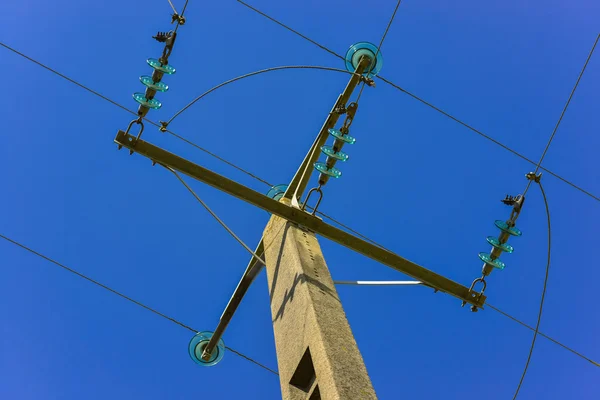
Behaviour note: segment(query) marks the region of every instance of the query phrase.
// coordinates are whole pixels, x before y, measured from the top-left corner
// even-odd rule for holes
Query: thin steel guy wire
[[[247,250],[250,254],[264,265],[266,265],[266,261],[258,255],[237,236],[212,210],[195,192],[181,177],[177,171],[170,167],[162,164],[159,164],[174,174],[177,178],[186,188],[193,196],[216,220],[231,236]]]

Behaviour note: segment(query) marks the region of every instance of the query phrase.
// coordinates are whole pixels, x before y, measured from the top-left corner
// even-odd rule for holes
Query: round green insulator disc
[[[317,162],[314,164],[314,168],[318,171],[329,176],[334,178],[338,178],[342,175],[341,171],[333,167],[334,168],[328,168],[325,162]]]
[[[147,58],[147,63],[153,68],[166,74],[173,74],[176,72],[175,68],[170,65],[164,65],[160,63],[160,61],[154,58],[149,58],[148,60]]]
[[[341,151],[336,152],[333,148],[332,146],[321,146],[321,151],[328,156],[336,159],[342,161],[346,161],[349,157],[347,154]]]
[[[345,135],[340,131],[336,129],[329,129],[328,132],[333,136],[336,138],[341,140],[346,143],[350,144],[354,144],[356,140],[353,136]]]
[[[518,228],[514,227],[509,227],[507,223],[505,221],[501,220],[496,220],[495,223],[496,227],[505,232],[517,237],[522,235],[522,233]]]
[[[165,83],[161,82],[154,82],[150,76],[141,76],[139,79],[145,86],[156,91],[165,92],[169,89],[167,85]]]
[[[159,109],[162,105],[158,100],[154,99],[147,99],[144,95],[143,93],[134,93],[133,96],[134,100],[136,101],[143,106],[148,108],[155,109]]]
[[[508,253],[513,253],[514,249],[512,246],[506,243],[500,243],[500,242],[497,238],[492,236],[488,236],[486,239],[492,246],[501,250]]]
[[[505,265],[501,260],[497,259],[493,259],[491,258],[489,253],[480,252],[478,255],[479,257],[483,262],[496,268],[502,270],[505,268]]]

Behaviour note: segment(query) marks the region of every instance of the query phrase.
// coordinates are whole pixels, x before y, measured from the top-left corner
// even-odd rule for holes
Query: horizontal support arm
[[[190,177],[207,184],[296,224],[306,227],[321,236],[333,241],[407,275],[437,290],[447,293],[475,306],[480,307],[484,305],[486,297],[470,290],[470,289],[443,276],[433,272],[396,254],[365,241],[349,233],[328,224],[315,216],[270,198],[247,187],[140,139],[128,134],[123,131],[119,131],[114,142],[150,159],[155,162],[168,166]]]

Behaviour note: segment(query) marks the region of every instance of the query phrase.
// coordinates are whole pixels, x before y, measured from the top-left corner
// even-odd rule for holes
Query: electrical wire
[[[171,0],[167,0],[171,7],[174,13],[174,14],[178,14],[178,13],[176,9]]]
[[[120,108],[137,117],[138,113],[124,106],[94,90],[57,71],[38,61],[1,42],[0,45],[1,46],[28,60],[66,80],[87,91]],[[202,147],[195,143],[172,131],[167,129],[166,132],[172,136],[200,150],[226,164],[267,185],[272,186],[270,183],[229,161]],[[160,128],[162,125],[147,118],[143,119],[152,125]]]
[[[373,240],[357,231],[337,220],[327,214],[320,211],[316,211],[316,213],[331,221],[346,230],[352,233],[366,241],[378,247],[387,251],[391,251]],[[309,205],[305,207],[311,210],[314,211],[314,208]]]
[[[543,196],[547,216],[548,232],[548,243],[547,262],[545,274],[538,315],[531,346],[525,366],[519,383],[513,398],[513,400],[517,398],[519,392],[526,375],[532,356],[540,326],[548,280],[549,274],[551,255],[551,232],[550,213],[546,195],[541,182],[538,182]]]
[[[254,179],[264,184],[269,186],[273,186],[272,184],[243,168],[231,162],[208,150],[172,131],[168,129],[164,132],[200,150],[214,158],[236,169]],[[147,120],[148,122],[157,127],[161,127],[163,126],[153,121]]]
[[[467,128],[468,129],[499,146],[515,155],[533,165],[537,163],[523,155],[477,129],[470,125],[462,121],[450,114],[428,102],[411,93],[397,85],[380,76],[376,76],[380,79],[424,104]],[[540,167],[544,171],[585,194],[595,200],[600,202],[600,197],[593,194],[578,186],[566,179],[546,168]]]
[[[590,358],[580,353],[568,346],[549,336],[538,330],[537,334],[545,338],[569,351],[575,355],[589,362],[596,367],[600,367],[600,363],[596,362]],[[324,213],[317,211],[317,214],[319,214],[367,241],[387,251],[392,251],[387,248],[364,235],[338,221]],[[486,302],[485,306],[514,321],[534,332],[536,331],[536,329],[522,321],[496,307],[488,302]],[[311,206],[306,207],[313,210]]]
[[[278,372],[266,366],[247,356],[227,346],[225,346],[227,350],[228,350],[245,359],[272,373],[278,376],[279,376]]]
[[[258,255],[237,236],[210,208],[194,191],[181,177],[174,169],[168,166],[161,164],[159,164],[174,174],[177,178],[188,190],[195,198],[217,221],[235,240],[239,243],[254,257],[264,265],[266,265],[266,261]]]
[[[34,250],[27,246],[0,233],[0,238],[1,238],[47,261],[62,268],[67,271],[96,285],[130,302],[147,310],[180,326],[194,333],[198,333],[199,331],[184,323],[166,315],[128,296],[77,271],[39,252]],[[278,376],[278,373],[240,352],[229,347],[225,347],[229,350],[239,356],[248,360],[270,372]]]
[[[280,70],[297,69],[313,69],[331,71],[340,72],[352,75],[356,74],[343,69],[319,66],[297,65],[292,66],[281,66],[268,68],[256,71],[239,76],[226,81],[219,84],[206,91],[194,99],[184,107],[173,115],[163,126],[168,126],[178,116],[198,101],[207,95],[220,88],[229,84],[240,80],[246,78],[264,73]]]
[[[181,16],[183,16],[185,12],[188,5],[189,0],[186,0],[184,4],[184,7],[183,7]]]
[[[543,337],[558,345],[571,352],[577,356],[589,362],[596,367],[600,367],[600,363],[598,363],[584,355],[556,340],[540,331],[538,331],[538,335]],[[485,307],[493,310],[506,317],[535,332],[535,328],[518,319],[494,306],[488,302],[486,302]]]
[[[536,162],[530,159],[470,125],[455,117],[445,111],[392,82],[381,75],[377,75],[376,78],[417,100],[427,106],[458,123],[477,134],[517,156],[535,166]],[[345,58],[339,54],[311,39],[263,12],[247,4],[240,0],[236,0],[240,3],[297,35],[340,59],[345,60]],[[544,171],[583,193],[595,200],[600,202],[600,198],[548,169],[540,167]]]
[[[195,333],[199,332],[198,331],[183,323],[135,300],[81,273],[71,268],[24,245],[0,233],[0,238],[1,238],[28,251],[33,254],[46,260],[86,280],[123,298],[145,309],[170,321]]]
[[[1,46],[68,81],[85,90],[124,110],[137,117],[137,113],[65,75],[30,57],[9,46],[4,43],[0,42]],[[237,169],[255,179],[269,186],[274,186],[266,181],[242,168],[224,159],[204,148],[169,130],[166,132],[179,139],[231,166]],[[514,154],[533,164],[534,162],[505,146],[479,131],[441,110],[437,109],[452,119],[470,129],[510,151]],[[316,212],[319,214],[377,246],[385,249],[385,247],[336,220],[332,217],[322,212]],[[543,170],[600,202],[600,198],[597,197],[558,175],[547,169],[540,167]],[[539,334],[595,365],[600,366],[599,364],[556,340],[540,332]],[[530,329],[533,329],[523,322],[490,305],[491,308]],[[19,244],[4,236],[0,236],[6,240],[10,241],[43,258],[47,258],[46,257],[34,251]],[[392,83],[386,80],[390,84],[420,101],[425,102],[411,93]],[[147,119],[145,120],[157,127],[161,127],[163,125]],[[91,281],[108,290],[112,291],[112,289],[103,286],[95,281]],[[132,298],[123,297],[128,300],[135,302]],[[426,102],[424,103],[431,107],[436,107]],[[169,319],[169,318],[159,313],[157,314]],[[75,270],[70,272],[78,274]],[[148,308],[151,312],[156,311]],[[48,261],[55,262],[49,258]],[[120,292],[115,293],[121,296]],[[86,276],[81,276],[89,280]],[[191,329],[187,326],[183,326],[189,329]],[[383,80],[384,78],[378,77]]]
[[[34,59],[1,42],[0,45],[20,56],[36,64],[68,81],[93,94],[137,117],[137,113],[101,94]],[[500,146],[535,166],[535,162],[495,140],[467,124],[421,99],[415,95],[386,80],[384,80],[393,86],[398,89],[440,112],[478,134]],[[206,149],[168,129],[165,132],[187,143],[213,157],[265,184],[270,186],[274,186],[267,181]],[[600,197],[598,197],[557,174],[541,166],[540,169],[557,178],[595,200],[600,202]],[[146,118],[144,120],[157,127],[162,127],[162,125]],[[376,76],[383,80],[382,76]]]
[[[297,31],[282,23],[250,5],[240,0],[236,0],[241,4],[261,15],[290,31],[308,41],[320,48],[341,59],[344,60],[344,57],[331,50]]]
[[[368,75],[370,73],[373,67],[376,62],[377,57],[379,54],[384,41],[393,22],[395,18],[398,9],[400,5],[402,0],[398,0],[398,1],[391,17],[386,28],[378,46],[374,58],[373,58],[369,67],[367,71]],[[367,81],[363,81],[360,91],[357,97],[356,103],[358,104],[361,97]]]
[[[182,25],[182,21],[185,21],[184,16],[188,3],[189,0],[186,0],[186,1],[182,10],[182,14],[181,12],[180,18],[177,18],[177,24],[174,30],[175,34],[176,33],[180,25]],[[175,13],[176,14],[177,14],[176,10]],[[169,1],[170,3],[170,0]]]
[[[534,337],[524,372],[514,397],[516,398],[526,373],[531,357],[535,343],[536,338],[538,333],[575,354],[580,357],[585,359],[595,365],[600,366],[599,364],[561,343],[540,332],[539,329],[547,283],[550,260],[550,246],[551,242],[550,223],[550,216],[546,197],[542,185],[540,184],[547,210],[549,231],[548,238],[548,262],[537,324],[535,329],[504,312],[488,304],[489,307],[521,324],[526,327],[535,331]],[[0,237],[8,241],[77,275],[134,303],[193,332],[198,331],[184,324],[122,294],[100,283],[21,244],[5,236],[0,234]],[[386,79],[378,75],[378,78],[434,109],[498,145],[518,156],[535,165],[535,163],[513,150],[454,117]],[[70,78],[49,67],[2,43],[0,44],[4,47],[86,90],[123,109],[135,115],[136,113]],[[543,159],[563,117],[569,104],[583,72],[583,69],[572,92],[548,144],[539,162],[536,167],[536,171],[542,169],[591,197],[600,201],[599,198],[586,191],[554,173],[540,166]],[[344,59],[343,57],[265,14],[243,2],[244,1],[237,0],[242,4],[273,21],[330,53],[339,58]],[[269,368],[242,354],[228,347],[228,349],[240,356],[277,375],[277,373]],[[216,155],[169,131],[173,135],[214,156]],[[586,66],[600,36],[599,34],[584,67]],[[162,126],[152,121],[148,120],[147,121],[158,127]],[[345,226],[322,213],[319,213],[339,224]],[[247,173],[249,173],[231,163],[227,163]],[[186,1],[182,14],[187,6],[188,1]],[[258,178],[262,182],[272,186],[267,182]],[[189,187],[182,181],[183,184],[193,193]],[[219,157],[220,161],[226,161],[224,160]],[[255,256],[254,252],[248,250]],[[375,243],[369,239],[370,242]]]
[[[537,175],[543,160],[552,142],[566,112],[577,88],[590,60],[598,42],[600,38],[600,34],[598,34],[585,62],[583,67],[571,92],[566,103],[556,124],[548,142],[545,148],[533,174]],[[523,194],[524,197],[530,187],[532,180],[530,179]]]

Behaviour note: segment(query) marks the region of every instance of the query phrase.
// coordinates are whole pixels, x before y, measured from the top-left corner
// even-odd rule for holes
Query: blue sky
[[[0,66],[4,72],[0,158],[3,180],[0,232],[199,330],[213,330],[247,262],[248,254],[205,212],[173,176],[140,156],[117,151],[112,139],[132,118],[124,111],[1,47]],[[275,399],[279,397],[278,377],[230,353],[214,368],[197,367],[186,353],[191,333],[4,241],[0,243],[0,332],[0,399],[173,399],[197,397],[224,399]],[[507,218],[510,210],[498,200],[524,190],[526,174],[533,166],[382,82],[365,90],[351,132],[358,142],[347,150],[351,159],[341,166],[344,176],[327,184],[321,209],[408,259],[467,285],[481,272],[477,252],[489,250],[484,237],[498,233],[492,221]],[[382,49],[384,60],[382,75],[530,158],[538,160],[599,30],[600,3],[592,1],[418,1],[404,0]],[[533,333],[490,309],[474,314],[450,296],[415,287],[377,288],[339,287],[339,293],[376,391],[381,399],[460,399],[467,393],[491,400],[512,398],[524,366]],[[159,56],[162,49],[150,36],[170,28],[168,0],[82,2],[25,0],[3,4],[1,41],[133,109],[132,92],[143,91],[138,76],[151,73],[145,58]],[[273,183],[287,183],[296,169],[349,76],[331,71],[277,71],[240,81],[207,96],[174,121],[170,129]],[[285,65],[315,65],[344,68],[343,62],[234,1],[190,2],[171,60],[178,73],[164,79],[171,89],[158,97],[164,107],[149,114],[152,120],[165,120],[199,94],[222,81],[263,68]],[[599,361],[596,289],[600,276],[594,257],[600,218],[600,203],[547,174],[543,178],[552,214],[552,263],[541,331]],[[511,240],[516,252],[503,257],[507,269],[491,274],[486,294],[490,303],[534,326],[546,263],[547,240],[546,213],[538,187],[531,188],[519,224],[524,236]],[[253,0],[251,4],[341,54],[357,41],[379,42],[396,1],[351,4],[338,0],[300,2]],[[543,165],[599,197],[600,55],[593,56]],[[539,337],[520,399],[599,398],[598,371],[590,363]],[[250,290],[225,336],[225,344],[271,367],[277,366],[264,272]],[[196,181],[192,187],[252,248],[258,241],[269,215]],[[322,238],[321,245],[334,280],[404,279],[403,275]],[[269,187],[150,126],[144,138],[264,193]]]

